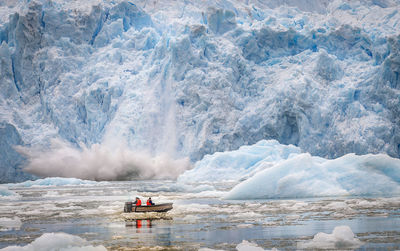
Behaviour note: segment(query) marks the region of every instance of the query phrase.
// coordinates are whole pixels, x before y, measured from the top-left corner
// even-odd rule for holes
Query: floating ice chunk
[[[217,249],[219,250],[215,249],[205,248],[201,248],[197,251],[224,251],[226,250]]]
[[[0,231],[18,230],[19,230],[22,224],[21,219],[17,217],[11,218],[6,218],[2,217],[4,218],[0,218]]]
[[[238,218],[248,219],[261,218],[264,216],[258,213],[252,212],[243,212],[241,213],[237,213],[233,215],[233,217]]]
[[[59,186],[80,185],[93,185],[98,184],[98,182],[86,180],[83,180],[75,178],[68,178],[52,177],[50,178],[46,178],[42,179],[25,181],[26,182],[11,184],[7,184],[10,186],[24,187],[41,186]]]
[[[359,239],[355,238],[354,234],[349,226],[336,226],[331,234],[327,234],[321,232],[316,234],[312,240],[308,242],[300,242],[297,247],[300,249],[353,249],[361,247],[364,244]]]
[[[87,241],[77,236],[72,235],[64,233],[45,233],[31,243],[25,246],[10,246],[1,250],[4,251],[32,251],[36,250],[47,251],[55,250],[64,251],[72,250],[77,251],[106,251],[107,249],[101,245],[97,246],[93,246]]]
[[[349,154],[337,159],[329,160],[318,157],[314,157],[307,153],[296,156],[292,158],[277,164],[260,172],[236,186],[227,194],[226,198],[231,199],[256,199],[277,198],[333,196],[354,195],[395,195],[400,194],[400,185],[399,181],[400,173],[400,160],[382,154],[376,155],[369,154],[369,155],[358,156],[354,154]],[[334,206],[343,206],[336,203]]]
[[[58,197],[61,195],[56,191],[47,191],[47,193],[41,196],[44,197],[51,197],[49,198],[54,197]]]
[[[258,246],[258,245],[245,240],[244,239],[241,243],[236,246],[236,250],[241,251],[268,251]],[[202,248],[198,250],[201,251],[222,251],[224,250],[219,250],[207,248]],[[270,250],[272,251],[276,251],[279,249],[274,248]]]
[[[181,220],[189,222],[195,222],[199,221],[200,217],[199,217],[195,215],[187,215]]]
[[[267,251],[265,250],[257,245],[257,244],[252,243],[245,240],[244,239],[241,243],[236,246],[236,249],[239,251]],[[277,251],[276,247],[270,250],[273,251]]]

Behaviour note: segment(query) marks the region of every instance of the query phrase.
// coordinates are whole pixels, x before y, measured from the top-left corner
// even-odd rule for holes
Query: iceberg
[[[192,164],[213,153],[237,150],[241,146],[272,139],[287,145],[291,144],[312,155],[327,158],[337,158],[350,153],[361,155],[383,153],[396,158],[400,157],[399,77],[400,39],[400,16],[398,0],[376,1],[249,1],[229,0],[207,1],[160,0],[155,2],[118,0],[112,1],[21,0],[1,2],[0,7],[0,153],[0,182],[20,182],[34,177],[21,170],[34,160],[47,158],[53,151],[51,141],[58,138],[80,151],[97,148],[119,148],[122,142],[127,151],[147,153],[151,158],[166,155],[173,160],[189,158]],[[15,151],[15,146],[44,149],[34,157]],[[54,170],[39,176],[54,176]]]
[[[275,140],[263,140],[251,146],[243,146],[234,151],[220,152],[205,156],[202,160],[196,163],[193,169],[187,171],[178,177],[178,183],[209,182],[236,181],[250,177],[261,170],[272,166],[281,161],[289,159],[301,153],[300,149],[292,145],[283,145]]]
[[[303,153],[275,165],[259,172],[250,178],[238,184],[227,194],[225,198],[230,199],[262,199],[285,198],[317,197],[330,196],[391,196],[400,194],[400,160],[388,156],[383,154],[377,155],[370,154],[360,156],[353,154],[348,154],[342,157],[335,159],[326,159],[319,157],[312,156],[308,153]]]
[[[301,152],[301,149],[292,145],[283,145],[274,140],[263,140],[253,145],[244,146],[234,151],[220,152],[205,156],[202,160],[197,162],[193,169],[187,171],[178,177],[178,183],[182,186],[186,183],[200,183],[204,182],[211,183],[230,182],[236,185],[223,197],[227,199],[236,199],[240,200],[257,199],[296,198],[334,196],[392,196],[400,194],[400,160],[384,154],[370,154],[364,155],[348,154],[335,159],[328,159]]]

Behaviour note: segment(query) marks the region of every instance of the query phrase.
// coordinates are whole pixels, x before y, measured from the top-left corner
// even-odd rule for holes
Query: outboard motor
[[[126,212],[132,212],[132,202],[125,202],[124,211],[124,212],[128,213]]]

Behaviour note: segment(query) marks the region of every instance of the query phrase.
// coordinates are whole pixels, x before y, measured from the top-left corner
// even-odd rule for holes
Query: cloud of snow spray
[[[114,148],[113,144],[95,144],[89,147],[81,145],[81,149],[76,148],[65,142],[58,139],[52,139],[50,149],[45,150],[37,148],[18,147],[17,150],[28,158],[29,163],[24,170],[35,175],[46,177],[70,177],[93,180],[121,180],[144,179],[175,179],[186,170],[190,168],[190,162],[188,158],[178,159],[174,159],[166,154],[161,154],[156,156],[152,156],[145,152],[141,152],[133,151],[122,145]]]

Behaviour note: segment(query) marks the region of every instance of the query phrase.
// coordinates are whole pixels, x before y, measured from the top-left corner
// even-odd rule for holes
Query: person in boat
[[[135,206],[141,206],[141,201],[139,197],[136,197]]]
[[[148,198],[146,205],[147,203],[147,206],[151,205],[155,205],[155,203],[153,203],[151,197],[149,197],[149,200]]]

